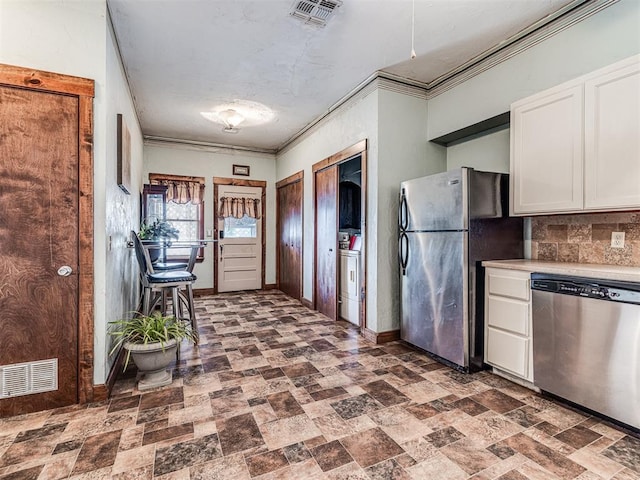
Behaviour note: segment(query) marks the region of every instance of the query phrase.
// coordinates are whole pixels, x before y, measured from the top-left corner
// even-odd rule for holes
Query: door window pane
[[[234,217],[224,217],[224,238],[257,238],[257,219],[249,217],[245,215],[245,216],[239,219]]]

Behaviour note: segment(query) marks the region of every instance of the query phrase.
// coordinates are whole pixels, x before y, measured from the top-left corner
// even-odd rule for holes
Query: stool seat
[[[178,270],[188,270],[188,263],[178,262],[157,262],[153,264],[154,271]]]
[[[153,283],[162,283],[185,282],[194,282],[197,278],[194,274],[190,273],[185,270],[171,270],[167,271],[163,271],[159,272],[149,273],[147,275],[148,280]]]

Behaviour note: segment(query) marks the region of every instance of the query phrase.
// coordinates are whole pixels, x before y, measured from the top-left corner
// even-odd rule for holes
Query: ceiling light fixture
[[[229,133],[237,133],[238,131],[237,126],[244,122],[245,117],[233,109],[226,109],[226,110],[219,112],[218,115],[223,122],[225,126],[223,129],[224,132]]]
[[[266,123],[270,121],[274,118],[275,114],[271,109],[260,103],[246,100],[234,100],[234,101],[218,105],[210,111],[205,112],[201,112],[201,115],[208,120],[219,124],[223,126],[223,132],[235,134],[239,132],[238,126],[241,124],[245,127],[249,127]]]

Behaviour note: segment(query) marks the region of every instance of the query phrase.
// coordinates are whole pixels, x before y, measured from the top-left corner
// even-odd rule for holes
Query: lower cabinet
[[[358,293],[359,289],[359,251],[351,250],[344,250],[340,249],[340,270],[339,274],[340,282],[339,310],[341,318],[355,324],[359,324],[359,297]]]
[[[533,383],[532,338],[530,276],[529,272],[495,268],[487,268],[485,274],[485,362],[497,369],[527,381]]]

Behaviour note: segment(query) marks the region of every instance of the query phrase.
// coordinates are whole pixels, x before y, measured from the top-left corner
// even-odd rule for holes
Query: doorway
[[[278,289],[289,296],[298,300],[302,300],[302,281],[303,277],[302,264],[303,229],[303,183],[304,175],[301,171],[276,183],[277,194],[276,199],[277,205],[276,209],[277,215],[277,275]]]
[[[95,83],[91,80],[3,65],[0,69],[0,123],[3,127],[3,140],[0,144],[0,234],[0,308],[2,312],[3,341],[0,350],[0,417],[39,411],[94,400],[93,377],[93,234],[92,101]]]
[[[366,156],[367,142],[364,140],[344,150],[313,165],[314,180],[315,242],[314,308],[334,320],[343,319],[365,328],[366,324],[365,298],[366,294],[366,253],[365,248],[366,228]],[[340,177],[350,177],[351,184],[357,173],[359,183],[357,190],[350,185],[346,188],[343,184],[342,203]]]
[[[218,241],[215,249],[214,262],[215,293],[224,292],[261,289],[264,285],[265,248],[264,233],[265,194],[266,182],[214,178],[214,190],[216,237]]]

